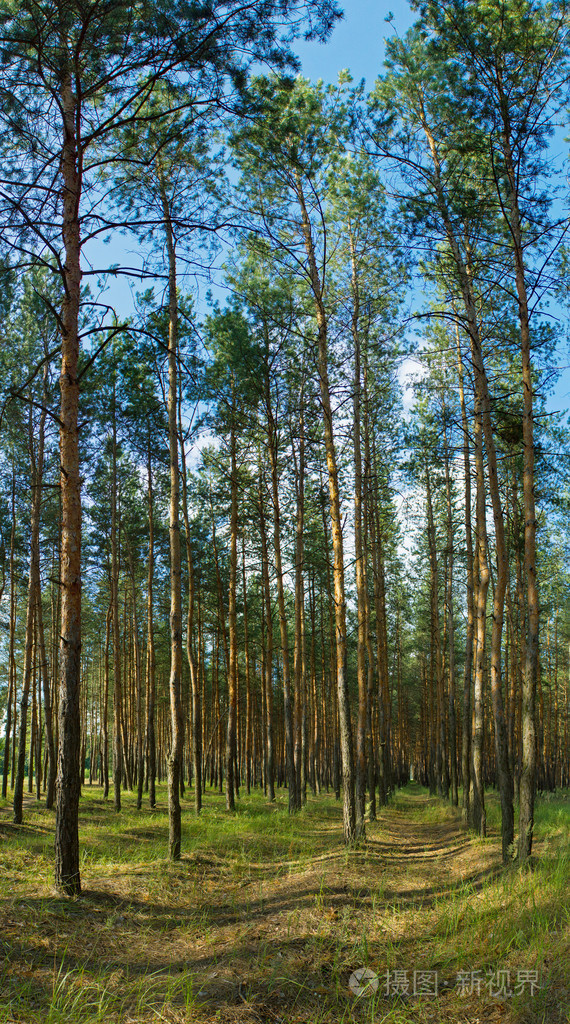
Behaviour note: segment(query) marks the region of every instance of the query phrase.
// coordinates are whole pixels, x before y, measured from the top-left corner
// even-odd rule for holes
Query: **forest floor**
[[[463,831],[460,813],[413,784],[398,792],[367,831],[367,843],[347,852],[342,843],[342,809],[330,794],[312,799],[298,816],[289,818],[284,791],[270,808],[259,794],[241,798],[237,814],[227,816],[221,795],[207,791],[202,816],[193,816],[190,790],[183,819],[183,858],[176,866],[165,861],[168,825],[164,787],[159,789],[159,807],[137,812],[131,794],[124,794],[124,811],[118,816],[97,787],[85,787],[81,805],[82,897],[71,900],[56,896],[52,882],[53,814],[27,797],[23,826],[12,824],[9,804],[0,801],[0,1024],[211,1024],[336,1024],[353,1022],[499,1024],[559,1024],[570,1021],[570,795],[559,794],[538,800],[535,852],[529,868],[501,867],[496,795],[488,794],[489,837],[483,841]],[[361,967],[375,972],[368,989],[356,995],[351,988],[351,975]]]

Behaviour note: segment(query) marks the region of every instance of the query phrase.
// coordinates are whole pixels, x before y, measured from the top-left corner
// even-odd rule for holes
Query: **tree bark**
[[[12,465],[11,523],[10,544],[10,615],[8,660],[9,658],[9,679],[7,700],[5,738],[2,787],[2,798],[6,800],[7,794],[8,776],[10,764],[10,744],[12,724],[12,706],[15,702],[16,678],[14,656],[16,617],[15,565],[14,564],[16,516],[15,507],[15,469]],[[15,749],[15,727],[16,723],[14,720],[14,729],[13,746]]]
[[[293,813],[298,809],[296,776],[294,752],[293,717],[292,709],[288,630],[281,551],[281,534],[277,443],[277,427],[272,413],[268,374],[266,378],[266,401],[268,445],[270,460],[273,507],[274,541],[274,551],[281,645],[284,710],[288,795],[288,805],[289,813]]]
[[[502,815],[502,848],[504,861],[508,858],[514,835],[513,785],[508,763],[508,750],[502,691],[501,668],[501,652],[505,597],[508,578],[508,568],[504,528],[504,518],[498,480],[497,460],[491,416],[491,401],[483,355],[472,280],[469,245],[465,245],[465,259],[462,255],[447,207],[441,176],[441,169],[435,141],[423,114],[422,125],[428,142],[434,169],[434,184],[439,210],[455,264],[466,316],[477,393],[487,456],[489,487],[493,511],[497,564],[497,576],[493,605],[493,623],[491,645],[491,687],[495,733],[495,744]]]
[[[79,384],[78,374],[79,340],[78,324],[81,295],[81,250],[79,210],[81,190],[82,156],[77,130],[79,122],[78,101],[73,91],[71,75],[64,69],[60,82],[60,99],[63,116],[63,143],[61,163],[63,186],[63,239],[65,251],[64,280],[65,294],[61,313],[62,363],[60,382],[61,401],[60,412],[60,483],[62,523],[61,538],[61,623],[58,728],[58,767],[56,785],[55,884],[65,895],[78,895],[81,889],[79,863],[80,727],[81,607],[81,485],[78,436]]]
[[[123,710],[122,677],[118,588],[119,582],[119,557],[117,531],[117,447],[116,424],[116,383],[114,377],[113,382],[112,415],[112,468],[111,491],[111,593],[113,652],[113,706],[114,710],[113,733],[113,764],[114,806],[116,813],[121,811],[121,789],[123,774],[123,759],[122,724]]]
[[[230,553],[228,607],[229,649],[228,694],[228,714],[226,740],[226,809],[232,812],[235,808],[236,779],[235,774],[237,714],[238,664],[237,619],[236,601],[237,593],[237,541],[238,519],[238,485],[237,476],[235,420],[235,381],[232,379],[232,420],[230,432],[230,483],[231,495],[230,518]]]
[[[328,369],[327,317],[324,303],[323,286],[318,270],[310,220],[301,181],[297,178],[297,194],[302,216],[302,229],[309,270],[309,277],[314,300],[318,332],[318,368],[329,488],[333,559],[336,655],[336,669],[343,783],[343,826],[345,843],[350,844],[356,839],[356,814],[353,742],[346,662],[346,608],[342,527],[337,465]]]
[[[473,761],[471,819],[472,826],[483,838],[486,834],[486,815],[485,811],[483,765],[484,743],[484,684],[486,664],[486,603],[490,576],[487,555],[486,516],[480,403],[476,397],[474,425],[475,461],[477,482],[476,499],[476,546],[478,569],[477,575],[478,579],[477,592],[474,696],[474,715],[472,753]]]
[[[453,806],[458,806],[458,785],[456,735],[455,657],[455,647],[453,593],[454,543],[451,482],[447,436],[447,427],[444,422],[444,457],[446,492],[447,545],[448,549],[447,582],[447,590],[446,601],[447,607],[449,660],[448,665],[449,752],[450,781],[451,787],[450,799]],[[443,413],[445,418],[446,412],[445,407]]]
[[[524,571],[526,583],[527,613],[528,618],[524,662],[522,697],[522,769],[519,792],[519,824],[518,857],[524,862],[531,855],[534,824],[534,804],[536,784],[536,732],[535,709],[537,681],[539,676],[539,610],[536,571],[536,519],[534,485],[534,446],[533,391],[529,309],[525,275],[524,248],[518,190],[518,176],[511,145],[511,130],[508,98],[500,89],[501,112],[503,117],[502,148],[507,173],[510,214],[508,225],[513,246],[513,257],[518,304],[523,392],[523,492],[524,514]]]
[[[181,694],[182,652],[181,565],[179,510],[179,463],[177,417],[178,395],[178,307],[175,247],[168,200],[165,188],[161,180],[161,193],[168,259],[169,332],[168,341],[168,393],[167,397],[170,479],[169,529],[170,551],[170,674],[169,687],[172,737],[168,759],[169,854],[170,860],[179,860],[181,855],[181,822],[180,785],[184,739],[184,723]]]
[[[305,431],[304,408],[305,372],[304,365],[301,369],[302,377],[300,392],[299,431],[299,456],[297,461],[293,436],[290,440],[295,467],[296,501],[297,499],[295,534],[295,591],[294,606],[295,628],[294,651],[294,749],[296,792],[296,805],[299,809],[306,800],[306,682],[304,580],[304,519],[305,497]]]
[[[354,352],[353,415],[354,498],[354,522],[355,566],[357,601],[357,661],[358,707],[356,764],[356,832],[359,837],[365,838],[365,818],[367,778],[366,747],[368,716],[368,682],[366,670],[366,578],[363,541],[362,506],[363,502],[361,438],[361,352],[359,322],[360,312],[360,295],[353,239],[350,233],[351,276],[352,298],[353,305],[351,323]]]
[[[264,478],[260,469],[259,478],[259,523],[262,553],[262,571],[265,608],[266,635],[265,650],[265,677],[263,681],[266,707],[266,783],[268,800],[272,803],[275,799],[274,778],[273,714],[273,628],[269,571],[267,536],[265,522],[264,485]]]
[[[150,808],[156,807],[156,699],[156,660],[155,653],[153,591],[154,565],[154,523],[153,500],[153,481],[151,443],[151,435],[149,430],[147,454],[147,485],[149,538],[147,588],[147,647],[146,670],[147,708],[147,743],[149,804]]]
[[[44,448],[44,439],[46,410],[45,405],[40,414],[37,453],[34,448],[34,429],[31,406],[29,414],[29,443],[31,478],[30,554],[23,677],[20,710],[20,728],[17,767],[13,798],[14,820],[17,824],[22,822],[24,780],[26,751],[27,715],[30,688],[34,666],[34,638],[38,605],[41,600],[40,565],[40,553],[39,544]],[[33,754],[31,745],[28,772],[29,785],[32,780]],[[33,745],[34,737],[32,728],[31,741]]]
[[[193,644],[195,581],[188,506],[186,458],[181,412],[181,402],[179,397],[179,423],[181,454],[182,482],[182,503],[185,531],[188,578],[188,598],[186,648],[190,674],[192,705],[192,739],[194,782],[194,799],[196,815],[201,812],[202,802],[202,713],[200,687]]]
[[[463,439],[463,448],[465,499],[464,506],[466,549],[467,591],[466,597],[467,609],[463,695],[461,772],[463,781],[462,816],[465,825],[469,820],[470,791],[471,733],[471,690],[473,657],[474,611],[473,549],[471,515],[471,470],[469,448],[469,432],[464,390],[464,377],[459,334],[459,327],[456,323],[458,379]]]

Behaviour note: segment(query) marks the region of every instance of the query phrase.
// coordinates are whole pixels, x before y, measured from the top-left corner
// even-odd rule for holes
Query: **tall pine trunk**
[[[178,394],[178,305],[175,245],[166,190],[161,178],[160,183],[168,261],[169,330],[168,341],[168,394],[167,398],[170,480],[169,524],[170,570],[170,674],[169,685],[171,724],[171,747],[167,757],[168,773],[169,841],[169,856],[171,860],[179,860],[181,855],[181,821],[180,788],[184,739],[184,723],[181,694],[182,652],[181,554],[180,549],[179,496],[179,462],[177,420]]]
[[[78,363],[79,357],[79,313],[81,297],[80,236],[80,207],[82,155],[78,149],[77,126],[80,120],[70,72],[63,70],[60,81],[59,96],[63,118],[63,144],[61,162],[63,185],[63,237],[65,260],[63,269],[65,292],[61,314],[62,365],[60,379],[60,485],[62,522],[61,533],[61,564],[60,569],[61,611],[59,661],[58,758],[56,789],[55,861],[55,885],[67,895],[78,895],[81,889],[79,864],[80,728],[81,610],[81,486],[78,431],[79,391]]]
[[[300,178],[297,178],[297,195],[301,211],[303,236],[308,263],[318,331],[318,369],[329,487],[331,529],[333,550],[334,609],[336,650],[336,670],[343,787],[343,826],[345,843],[350,844],[356,839],[356,813],[353,741],[347,672],[346,629],[346,607],[343,542],[337,460],[333,428],[333,420],[328,369],[328,351],[327,320],[324,302],[323,285],[318,271],[310,221]]]
[[[151,445],[151,436],[149,430],[147,454],[147,489],[149,538],[147,588],[147,645],[146,668],[147,710],[147,745],[149,806],[153,809],[156,805],[156,684],[155,678],[156,668],[154,630],[153,586],[154,570],[154,521],[153,498],[153,479]]]

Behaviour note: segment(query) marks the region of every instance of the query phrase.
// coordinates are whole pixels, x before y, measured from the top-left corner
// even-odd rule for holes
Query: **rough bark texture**
[[[81,622],[81,486],[78,435],[79,388],[78,371],[79,347],[78,325],[81,287],[79,206],[81,187],[81,161],[76,133],[77,118],[77,100],[74,94],[70,74],[63,73],[60,90],[64,134],[61,165],[63,182],[63,239],[65,251],[64,281],[65,293],[61,315],[62,350],[60,426],[61,509],[62,519],[61,542],[61,636],[59,652],[58,765],[56,785],[55,885],[67,895],[77,895],[80,891],[79,850],[79,802]]]

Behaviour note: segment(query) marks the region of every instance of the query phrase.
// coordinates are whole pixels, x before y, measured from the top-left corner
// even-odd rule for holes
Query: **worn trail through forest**
[[[297,818],[287,817],[283,793],[273,808],[255,796],[232,818],[224,814],[222,800],[206,807],[201,819],[185,813],[185,852],[178,866],[164,861],[166,808],[117,816],[94,789],[84,799],[83,896],[76,901],[54,896],[50,878],[53,818],[27,801],[24,826],[12,825],[7,807],[0,815],[0,836],[6,886],[1,903],[0,927],[5,951],[3,986],[10,993],[9,1012],[0,1022],[60,1021],[50,1010],[55,998],[66,1019],[88,1024],[143,1024],[158,1020],[181,1024],[218,1020],[248,1024],[324,1024],[340,1021],[430,1021],[501,1022],[568,1021],[563,1009],[540,1016],[533,1003],[505,993],[502,999],[483,990],[457,994],[458,972],[478,972],[486,984],[491,971],[508,970],[514,980],[519,970],[543,970],[538,960],[552,941],[566,943],[560,955],[563,964],[568,937],[558,917],[568,901],[528,875],[502,869],[498,834],[481,841],[463,830],[460,812],[410,784],[367,827],[367,842],[347,851],[342,844],[342,810],[330,795],[313,800]],[[365,966],[380,979],[376,994],[356,999],[349,984],[352,973]],[[531,951],[522,938],[531,935],[538,906],[547,941]],[[418,977],[437,985],[437,992],[414,993]],[[78,1001],[71,1017],[69,1002],[72,997]]]

